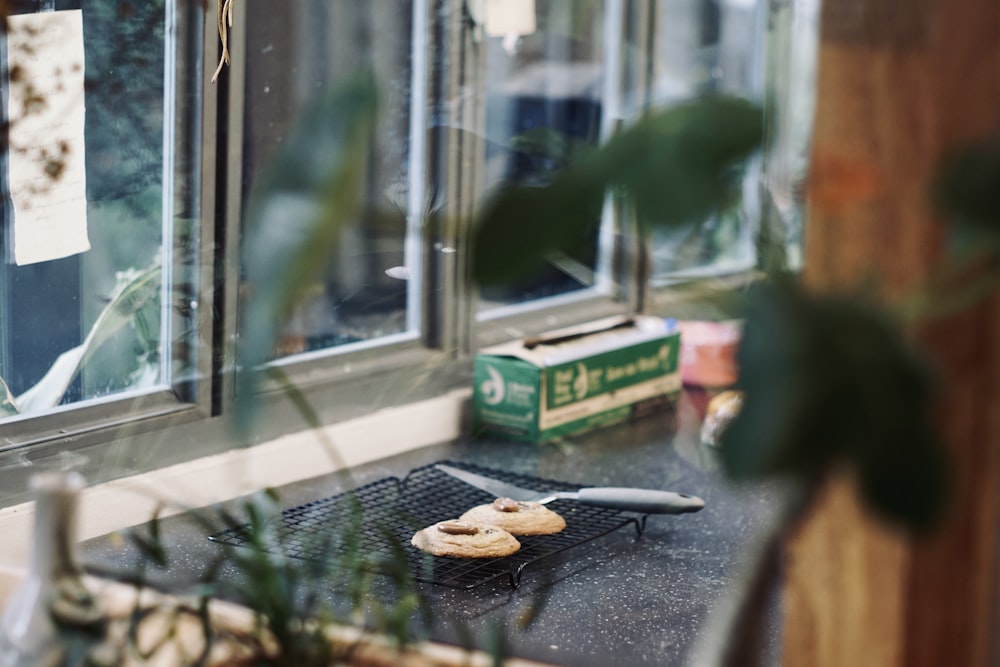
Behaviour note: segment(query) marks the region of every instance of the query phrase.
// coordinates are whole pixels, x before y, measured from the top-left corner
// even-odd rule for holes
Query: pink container
[[[683,384],[706,387],[726,387],[735,383],[738,373],[735,357],[741,334],[741,323],[734,321],[723,322],[701,321],[680,321],[677,326],[681,333],[680,368]]]

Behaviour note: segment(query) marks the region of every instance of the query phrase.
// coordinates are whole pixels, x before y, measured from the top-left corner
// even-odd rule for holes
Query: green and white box
[[[659,401],[680,391],[682,384],[679,369],[680,334],[671,323],[661,318],[645,316],[611,318],[587,325],[554,331],[537,338],[514,341],[484,349],[477,355],[474,368],[473,433],[497,435],[538,443],[628,419],[646,402]]]

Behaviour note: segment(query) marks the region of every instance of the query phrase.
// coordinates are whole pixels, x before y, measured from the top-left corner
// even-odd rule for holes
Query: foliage
[[[940,514],[948,488],[947,461],[928,418],[935,384],[887,313],[854,296],[814,296],[781,279],[749,291],[747,324],[739,353],[740,385],[747,395],[741,414],[724,435],[719,455],[734,480],[779,474],[814,483],[843,463],[857,469],[864,500],[879,514],[913,529],[927,529]],[[712,96],[649,114],[596,150],[578,152],[547,185],[516,185],[499,192],[486,205],[473,238],[473,273],[482,284],[497,284],[539,268],[551,253],[568,250],[578,242],[580,226],[595,219],[610,189],[627,198],[643,231],[652,226],[680,229],[732,204],[739,165],[759,147],[763,126],[760,110],[744,100]],[[256,185],[247,210],[243,260],[247,297],[241,311],[235,421],[243,436],[252,426],[259,368],[269,359],[282,325],[334,255],[340,230],[358,214],[375,110],[375,88],[369,77],[359,77],[326,91],[306,109]],[[239,591],[278,650],[252,635],[257,657],[276,665],[327,665],[337,656],[321,627],[338,616],[314,594],[321,582],[346,581],[355,607],[368,597],[372,567],[389,568],[400,595],[380,611],[382,626],[404,643],[412,612],[424,607],[413,586],[402,550],[392,563],[373,563],[356,547],[334,558],[333,546],[356,539],[359,519],[326,536],[330,559],[301,561],[288,557],[275,530],[279,506],[276,494],[266,489],[241,505],[244,515],[191,513],[209,531],[223,525],[245,531],[249,549],[228,549],[215,567],[234,565],[251,585]],[[934,192],[937,203],[962,222],[958,230],[1000,247],[1000,149],[988,143],[957,156],[945,168]],[[146,58],[138,32],[162,41],[162,27],[133,17],[162,17],[162,3],[117,3],[132,18],[120,22],[105,9],[99,18],[112,28],[130,32],[116,42],[134,46],[132,57],[100,52],[87,67],[102,67],[102,55],[114,59],[120,77],[93,77],[103,88],[87,98],[114,101],[144,94],[146,75],[161,68]],[[23,409],[58,398],[92,350],[135,317],[159,289],[158,267],[140,276],[110,303],[83,344],[43,382],[47,388],[16,399]],[[129,164],[115,164],[114,176],[93,180],[110,195],[144,187],[150,158],[159,166],[158,119],[133,118]],[[155,516],[147,534],[133,533],[133,540],[151,564],[164,565],[168,559]],[[522,137],[518,149],[542,155],[565,152],[558,136],[541,133]],[[204,599],[232,594],[210,576],[201,591]],[[17,404],[0,379],[0,414]],[[232,3],[219,1],[220,32],[225,40],[224,6],[232,12]],[[123,132],[121,124],[102,129],[116,137]]]
[[[743,409],[722,437],[721,457],[729,474],[737,480],[780,474],[813,483],[832,468],[846,464],[857,472],[861,497],[875,514],[917,532],[933,528],[945,509],[951,482],[949,461],[932,419],[936,380],[905,338],[899,323],[891,320],[891,308],[873,306],[860,295],[814,296],[789,282],[779,281],[751,291],[744,337],[737,357],[740,370],[739,388],[746,392]],[[931,192],[935,205],[949,223],[952,240],[948,253],[919,292],[902,300],[895,309],[904,317],[920,320],[968,307],[995,291],[1000,283],[1000,143],[994,139],[965,147],[946,158],[939,167]]]
[[[538,269],[552,252],[569,250],[578,242],[580,225],[597,217],[608,188],[620,189],[629,195],[642,225],[676,226],[699,221],[727,204],[735,195],[734,167],[753,152],[761,140],[762,124],[760,110],[744,100],[724,96],[696,100],[648,115],[604,144],[558,172],[548,185],[540,187],[520,186],[503,189],[487,204],[477,226],[473,250],[473,273],[482,284],[497,284]]]
[[[936,206],[955,223],[954,230],[961,246],[988,245],[996,252],[1000,251],[1000,139],[992,139],[965,147],[948,157],[942,166],[933,185],[932,193]]]
[[[241,311],[235,426],[245,436],[252,422],[258,366],[270,358],[276,339],[296,306],[329,264],[335,253],[340,230],[358,214],[363,194],[361,179],[365,171],[365,156],[372,137],[375,108],[375,85],[369,76],[359,76],[326,89],[311,105],[307,106],[276,154],[272,157],[255,188],[248,205],[243,253],[247,297]]]
[[[848,465],[857,471],[861,496],[874,513],[917,532],[934,528],[946,505],[951,479],[948,457],[931,418],[936,382],[885,307],[871,305],[861,296],[814,296],[788,282],[780,281],[750,291],[748,318],[737,360],[741,371],[738,387],[746,392],[743,409],[722,437],[721,455],[727,471],[737,480],[779,474],[813,482],[835,466]],[[898,312],[910,318],[925,318],[963,308],[996,291],[1000,275],[1000,143],[992,140],[965,147],[943,161],[934,180],[931,197],[949,222],[953,244],[922,293],[902,301]]]
[[[334,254],[342,227],[358,213],[363,191],[361,180],[372,134],[375,100],[374,84],[370,77],[360,76],[324,90],[302,113],[254,186],[247,209],[241,261],[245,280],[237,355],[236,407],[232,422],[239,435],[245,436],[252,426],[259,379],[280,332],[298,303],[328,266]],[[247,543],[244,548],[225,547],[202,586],[204,598],[236,596],[254,612],[262,632],[244,636],[257,660],[273,665],[329,665],[337,655],[324,633],[324,625],[337,617],[316,592],[334,581],[350,582],[355,603],[366,597],[371,565],[355,547],[346,558],[335,557],[335,547],[357,536],[358,519],[325,534],[321,551],[330,556],[307,562],[286,554],[276,530],[280,522],[278,496],[271,490],[263,490],[240,505],[243,517],[222,510],[189,513],[209,534],[224,528],[238,530]],[[154,563],[168,560],[153,521],[148,537],[133,533],[133,539]],[[226,564],[236,568],[248,585],[232,591],[230,585],[214,578],[215,569]],[[319,422],[293,386],[284,387],[313,427]],[[407,627],[397,621],[395,628],[407,635]]]
[[[374,631],[389,633],[398,649],[414,641],[411,620],[416,610],[429,620],[430,609],[417,593],[402,546],[390,562],[377,561],[362,551],[360,537],[364,529],[360,508],[354,505],[347,520],[315,533],[316,544],[309,551],[319,556],[304,560],[287,551],[282,539],[279,495],[272,489],[264,489],[239,502],[235,512],[221,507],[190,511],[186,515],[210,535],[224,528],[235,532],[244,543],[240,546],[221,545],[220,557],[208,567],[197,592],[202,610],[212,598],[237,599],[253,612],[256,625],[240,634],[224,637],[247,648],[257,664],[279,667],[325,667],[347,661],[358,643],[332,640],[328,630],[331,623],[356,623],[365,615],[374,623]],[[142,556],[137,562],[140,570],[133,574],[134,581],[145,582],[149,565],[166,568],[171,558],[157,517],[150,522],[128,532],[129,542],[136,546]],[[345,591],[351,607],[345,610],[335,609],[320,592],[333,588]],[[388,575],[391,589],[380,596],[373,591],[373,575],[376,570]],[[202,628],[208,652],[212,643],[221,639],[207,621]],[[218,570],[223,566],[236,569],[237,579],[218,577]]]
[[[781,475],[817,481],[828,471],[845,464],[857,470],[863,499],[876,514],[915,530],[931,528],[944,506],[949,482],[946,456],[928,416],[935,389],[931,376],[886,313],[855,296],[812,296],[792,283],[782,281],[757,286],[749,293],[749,310],[737,359],[740,372],[737,388],[745,392],[743,408],[721,438],[721,458],[730,477],[739,480]]]
[[[701,648],[707,664],[743,664],[761,655],[755,638],[774,580],[780,575],[781,545],[789,529],[807,515],[828,472],[844,467],[852,468],[863,503],[875,514],[914,533],[931,531],[942,517],[953,482],[949,459],[936,431],[931,408],[937,385],[884,306],[876,307],[859,295],[814,296],[787,280],[779,279],[751,290],[745,332],[738,352],[739,386],[744,392],[742,409],[723,434],[720,453],[726,470],[736,479],[755,479],[778,474],[794,480],[778,521],[751,554],[753,566],[746,574],[731,612],[721,617],[715,633],[705,633]],[[952,242],[943,260],[920,291],[893,305],[900,319],[914,318],[922,321],[976,305],[1000,287],[1000,199],[1000,144],[993,140],[956,152],[941,164],[930,194],[950,226]]]
[[[274,638],[280,648],[277,659],[287,665],[324,665],[330,662],[330,650],[316,626],[308,622],[329,620],[320,608],[306,600],[301,609],[297,608],[303,594],[319,583],[311,576],[316,568],[311,561],[299,568],[283,552],[274,527],[279,511],[277,496],[272,490],[265,490],[253,496],[243,505],[249,522],[244,528],[237,517],[223,513],[222,517],[229,526],[243,531],[247,541],[247,549],[227,549],[226,559],[238,569],[252,585],[240,587],[247,604],[258,616],[259,621]],[[218,593],[223,586],[218,582],[206,582],[210,594]],[[206,521],[206,528],[212,529],[212,523]]]
[[[950,484],[947,458],[930,418],[935,382],[885,307],[876,307],[860,295],[814,296],[781,276],[783,264],[769,265],[775,279],[745,294],[746,332],[739,351],[740,387],[748,394],[743,409],[723,439],[721,454],[726,471],[737,481],[783,474],[812,489],[830,471],[845,464],[857,470],[862,497],[876,514],[914,531],[928,530],[942,513]],[[531,271],[553,252],[565,249],[577,239],[582,222],[593,218],[607,188],[617,188],[635,208],[641,232],[655,224],[677,230],[731,203],[733,169],[759,145],[762,116],[744,101],[717,97],[698,100],[651,115],[555,175],[547,187],[514,187],[499,193],[485,208],[475,239],[473,274],[485,284],[507,281]],[[952,221],[954,258],[975,257],[977,261],[954,264],[915,301],[918,307],[898,309],[904,315],[926,315],[944,307],[963,307],[994,291],[1000,280],[1000,143],[995,140],[967,148],[943,164],[933,192],[935,201]]]

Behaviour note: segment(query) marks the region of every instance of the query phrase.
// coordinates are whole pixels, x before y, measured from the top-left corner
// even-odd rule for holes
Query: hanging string
[[[211,80],[214,85],[224,66],[230,64],[230,56],[228,48],[228,31],[233,25],[233,7],[236,0],[218,0],[217,8],[218,30],[222,48],[222,54],[217,68]]]

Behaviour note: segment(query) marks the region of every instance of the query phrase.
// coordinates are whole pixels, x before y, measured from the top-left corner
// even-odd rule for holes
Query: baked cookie
[[[441,522],[418,531],[411,540],[411,544],[417,548],[436,556],[447,556],[477,558],[503,557],[517,552],[521,546],[515,537],[508,532],[495,526],[477,525],[463,521],[450,520]]]
[[[742,407],[743,401],[743,393],[735,390],[728,390],[720,393],[712,398],[708,404],[705,417],[703,421],[700,435],[703,443],[714,446],[719,444],[722,433],[738,415]]]
[[[475,507],[467,511],[460,517],[460,521],[499,527],[514,535],[541,535],[561,532],[566,526],[565,520],[557,513],[536,502],[522,502],[507,498],[498,498],[492,503]]]

